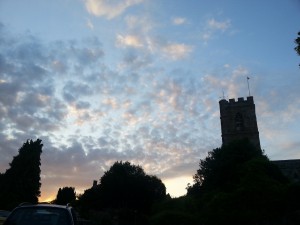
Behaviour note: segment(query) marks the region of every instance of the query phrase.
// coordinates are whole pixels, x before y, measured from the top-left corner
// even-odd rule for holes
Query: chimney
[[[93,182],[93,186],[91,187],[95,188],[97,185],[97,180],[94,180]]]

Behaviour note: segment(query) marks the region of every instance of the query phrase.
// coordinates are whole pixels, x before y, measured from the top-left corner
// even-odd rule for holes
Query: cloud
[[[217,21],[213,18],[209,20],[208,20],[207,24],[209,28],[216,30],[220,30],[224,32],[224,31],[228,30],[231,26],[231,21],[228,19],[224,21]]]
[[[116,99],[114,98],[109,97],[109,98],[104,99],[102,102],[103,104],[108,106],[112,109],[114,109],[118,108],[118,104],[119,105]]]
[[[87,85],[87,80],[83,72],[87,69],[90,73],[95,63],[102,59],[103,55],[100,42],[96,38],[91,38],[84,40],[84,46],[73,41],[67,42],[55,42],[48,45],[43,44],[40,40],[30,34],[25,34],[20,38],[12,37],[1,32],[1,40],[3,40],[0,45],[1,52],[0,57],[1,71],[0,78],[3,82],[0,83],[1,101],[0,106],[2,110],[0,113],[7,119],[1,122],[6,129],[10,127],[18,132],[30,134],[36,136],[45,129],[49,131],[60,130],[64,123],[64,119],[68,114],[68,103],[73,104],[79,109],[88,108],[89,102],[81,100],[94,94],[91,88],[96,84]],[[83,74],[72,78],[71,76],[74,71],[81,71]],[[10,133],[10,138],[15,138],[13,133]],[[10,47],[4,44],[10,42]],[[68,81],[71,77],[72,81]]]
[[[181,17],[177,17],[172,19],[172,23],[175,25],[181,25],[186,23],[187,22],[186,18]]]
[[[139,37],[137,36],[131,35],[121,36],[123,35],[118,35],[117,38],[117,46],[126,47],[131,47],[138,48],[143,47],[143,45]]]
[[[181,43],[171,42],[167,41],[162,38],[147,38],[146,48],[149,54],[158,55],[158,56],[162,56],[166,59],[173,61],[181,60],[186,58],[193,52],[194,48],[193,46],[187,44]]]
[[[103,0],[84,0],[85,4],[86,7],[89,13],[96,16],[103,16],[107,18],[108,19],[112,19],[122,14],[126,9],[135,5],[137,5],[143,2],[145,0],[117,0],[113,1]]]
[[[154,60],[153,58],[154,56],[150,54],[148,54],[144,51],[139,51],[129,50],[124,53],[124,54],[122,62],[120,65],[121,68],[128,68],[128,67],[135,71],[137,71],[150,66],[153,62]],[[129,88],[128,89],[129,92],[133,89]],[[138,76],[136,76],[136,79],[138,79]]]
[[[201,39],[205,41],[206,42],[212,38],[212,33],[210,32],[206,32],[201,35]]]
[[[288,80],[285,80],[277,84],[279,86],[275,88],[274,87],[267,78],[262,79],[257,77],[256,79],[250,79],[250,85],[256,87],[252,91],[260,96],[256,100],[256,105],[259,133],[264,135],[261,139],[261,145],[263,149],[265,149],[267,155],[272,159],[282,159],[297,158],[297,148],[295,144],[298,142],[297,131],[299,126],[296,121],[300,112],[300,102],[298,97],[294,88],[299,84],[299,79],[292,77]],[[270,77],[270,79],[274,79],[274,77]],[[285,96],[283,101],[282,96]]]
[[[4,34],[0,37],[11,45],[0,44],[0,63],[3,69],[0,75],[0,97],[1,101],[0,114],[5,120],[0,121],[1,135],[1,165],[8,165],[22,143],[28,139],[42,138],[44,145],[44,151],[42,155],[42,196],[46,199],[45,192],[55,195],[58,188],[67,185],[75,186],[78,192],[90,187],[92,180],[97,179],[117,160],[127,160],[143,166],[148,173],[167,178],[174,176],[176,168],[181,169],[187,175],[189,170],[188,165],[198,165],[198,156],[219,144],[208,134],[204,135],[206,140],[213,140],[209,143],[199,139],[203,130],[208,130],[203,119],[208,113],[199,116],[201,109],[197,103],[201,102],[197,96],[203,96],[201,89],[197,89],[195,80],[188,82],[181,76],[184,71],[179,71],[170,76],[153,67],[160,59],[154,59],[154,53],[172,60],[177,60],[188,56],[192,50],[191,46],[158,40],[153,45],[153,52],[147,51],[149,42],[143,41],[138,35],[122,35],[119,40],[125,52],[123,62],[132,66],[122,69],[104,64],[106,53],[97,37],[81,40],[60,41],[47,44],[43,43],[36,38],[24,35],[19,39]],[[200,120],[196,127],[193,120]],[[187,118],[183,114],[193,115]],[[1,167],[2,172],[8,167]],[[192,89],[191,84],[196,85]]]
[[[64,99],[68,102],[73,102],[80,98],[84,96],[89,96],[93,94],[93,91],[89,85],[85,83],[80,82],[68,81],[67,81],[63,88],[63,93]]]
[[[124,56],[124,63],[120,66],[124,68],[129,65],[132,68],[140,68],[143,66],[149,66],[153,62],[153,58],[162,57],[171,61],[181,60],[186,58],[193,52],[194,48],[193,46],[185,43],[178,43],[167,40],[163,37],[154,37],[151,31],[155,26],[151,20],[145,16],[127,16],[125,19],[127,26],[128,30],[128,34],[118,34],[116,37],[116,46],[122,48],[126,49]],[[185,22],[185,18],[176,18],[177,23],[181,23]],[[134,51],[131,49],[135,49]]]
[[[116,46],[124,49],[123,58],[122,62],[119,65],[120,68],[130,68],[136,70],[134,71],[149,67],[152,65],[160,58],[163,60],[174,61],[182,60],[188,58],[191,53],[193,52],[194,48],[193,46],[182,43],[176,43],[168,42],[162,39],[156,38],[137,36],[139,35],[118,35],[116,39]]]
[[[129,15],[125,17],[125,20],[128,30],[131,32],[142,35],[147,35],[155,26],[153,23],[153,21],[145,15],[143,16],[137,16]]]
[[[227,19],[222,21],[220,19],[219,21],[213,18],[207,20],[205,25],[204,30],[201,35],[201,39],[205,41],[205,43],[215,37],[215,35],[219,32],[225,33],[226,32],[232,28],[231,20]]]
[[[87,27],[92,30],[94,30],[94,25],[90,19],[87,19],[86,22]]]
[[[0,116],[5,119],[0,121],[0,149],[3,154],[0,165],[7,165],[25,140],[39,138],[43,140],[44,150],[42,157],[42,196],[47,191],[56,190],[64,185],[74,185],[80,191],[90,187],[94,179],[99,179],[106,170],[117,160],[127,160],[135,164],[142,165],[146,172],[164,179],[171,179],[178,175],[186,176],[194,174],[200,158],[205,156],[208,151],[220,146],[220,132],[217,100],[223,89],[226,93],[239,94],[243,88],[241,82],[248,73],[248,69],[242,66],[232,66],[209,73],[202,79],[188,69],[179,66],[169,67],[174,61],[186,59],[194,50],[193,46],[170,41],[160,37],[153,38],[147,33],[138,34],[130,30],[129,34],[117,36],[118,45],[115,49],[120,55],[121,62],[114,66],[108,57],[110,53],[96,37],[79,40],[72,40],[44,43],[29,34],[24,34],[19,38],[2,32],[0,46],[0,64],[2,70],[0,74]],[[8,168],[3,166],[1,172]],[[133,30],[140,25],[135,25]]]
[[[236,96],[243,96],[247,95],[248,91],[247,82],[247,76],[249,76],[249,70],[245,67],[240,65],[235,67],[231,67],[225,66],[225,70],[215,72],[215,73],[210,74],[206,74],[202,79],[207,85],[206,86],[207,90],[205,90],[211,92],[214,90],[219,90],[219,97],[222,97],[222,93],[223,91],[226,99],[231,98],[236,98]]]
[[[169,58],[173,60],[179,60],[185,58],[193,51],[193,47],[185,44],[170,43],[165,46],[164,45],[162,50],[164,54],[165,54],[167,58]]]

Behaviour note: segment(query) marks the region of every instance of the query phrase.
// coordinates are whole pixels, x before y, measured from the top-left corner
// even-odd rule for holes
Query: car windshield
[[[72,225],[72,222],[67,210],[62,208],[46,207],[26,207],[22,208],[19,208],[14,211],[10,216],[6,222],[5,224],[8,225]]]

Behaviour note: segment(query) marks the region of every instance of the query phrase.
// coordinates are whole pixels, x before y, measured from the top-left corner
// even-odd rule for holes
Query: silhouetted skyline
[[[225,99],[248,96],[247,76],[249,79],[251,94],[255,97],[256,113],[261,145],[271,160],[300,158],[299,147],[300,78],[299,63],[300,59],[294,50],[294,40],[300,30],[300,3],[296,1],[243,1],[231,0],[225,1],[181,0],[130,0],[126,1],[82,0],[25,1],[3,0],[0,4],[0,154],[0,172],[4,172],[22,144],[28,139],[42,139],[44,146],[41,163],[42,201],[54,199],[59,187],[74,186],[78,194],[91,187],[93,180],[98,180],[114,162],[124,160],[143,167],[146,172],[161,178],[172,197],[185,194],[185,188],[197,169],[200,158],[204,158],[208,151],[221,146],[221,133],[218,103],[224,92]]]

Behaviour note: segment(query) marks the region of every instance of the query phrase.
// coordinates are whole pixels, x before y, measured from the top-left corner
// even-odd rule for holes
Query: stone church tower
[[[238,98],[238,100],[232,99],[227,100],[223,99],[219,101],[220,111],[221,128],[222,134],[222,143],[227,144],[234,140],[245,138],[247,138],[257,147],[261,149],[258,129],[256,116],[255,107],[253,96],[248,96],[246,100],[243,98]],[[272,161],[281,171],[283,174],[293,182],[300,182],[300,159],[294,159],[290,160],[278,160]]]
[[[221,128],[222,136],[222,143],[227,144],[234,140],[248,138],[256,147],[260,148],[260,142],[258,129],[256,116],[255,107],[253,96],[248,96],[246,100],[243,98],[238,98],[238,100],[232,99],[227,100],[223,99],[219,101],[220,111]]]

